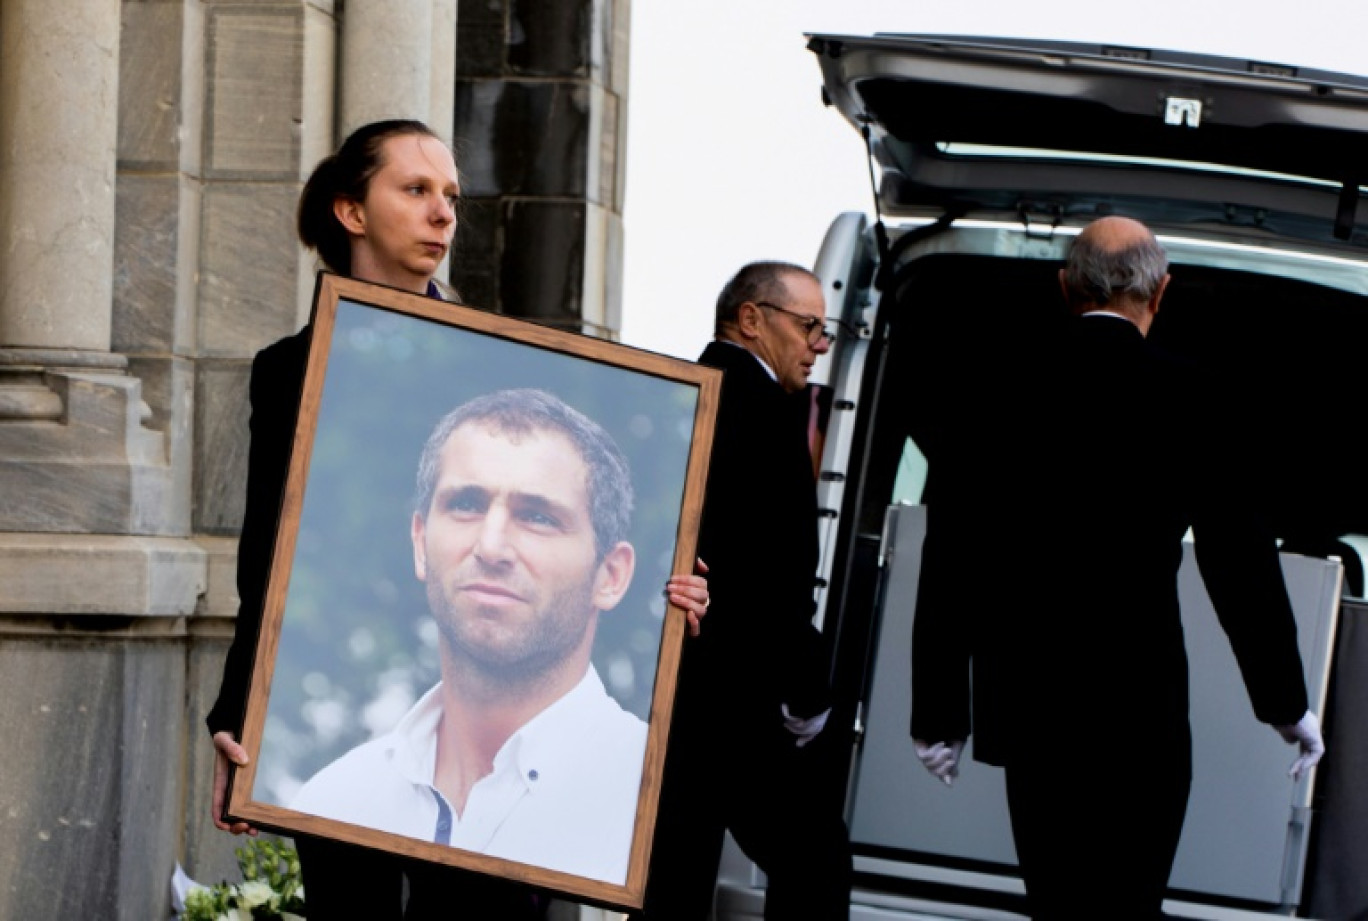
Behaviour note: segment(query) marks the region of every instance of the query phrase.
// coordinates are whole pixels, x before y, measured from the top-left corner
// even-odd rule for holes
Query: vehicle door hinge
[[[895,552],[896,534],[894,505],[886,510],[879,541],[879,549],[876,566],[881,572],[880,579],[884,578],[882,571],[886,570],[891,565]]]
[[[1163,119],[1166,125],[1181,126],[1185,125],[1190,128],[1200,128],[1203,112],[1203,103],[1200,99],[1196,99],[1176,96],[1167,96],[1165,100]]]
[[[1346,241],[1352,239],[1359,196],[1360,183],[1357,177],[1351,177],[1342,183],[1333,231],[1335,238]]]
[[[1305,852],[1305,842],[1311,815],[1310,806],[1290,806],[1290,814],[1284,854],[1284,861],[1281,884],[1282,908],[1295,908],[1300,900],[1302,859]]]

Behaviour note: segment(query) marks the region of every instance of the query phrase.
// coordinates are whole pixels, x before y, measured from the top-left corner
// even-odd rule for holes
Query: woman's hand
[[[701,619],[706,613],[711,600],[705,576],[709,568],[700,558],[696,562],[695,574],[684,575],[678,574],[671,576],[667,584],[666,593],[670,602],[685,611],[691,636],[698,636],[701,628]]]
[[[245,822],[227,823],[222,820],[225,805],[226,791],[230,762],[239,766],[247,765],[248,759],[246,751],[235,739],[231,732],[221,731],[212,736],[216,755],[212,792],[212,819],[216,828],[236,834],[258,834],[257,830]]]

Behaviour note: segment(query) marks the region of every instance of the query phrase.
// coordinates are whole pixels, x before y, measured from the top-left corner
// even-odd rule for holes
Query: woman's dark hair
[[[418,120],[386,120],[366,124],[351,133],[336,152],[320,162],[308,179],[300,196],[297,214],[298,237],[305,246],[314,249],[330,270],[348,276],[351,269],[351,242],[348,234],[334,214],[334,203],[339,197],[363,202],[372,177],[382,167],[381,152],[384,142],[397,136],[437,136],[428,126]]]

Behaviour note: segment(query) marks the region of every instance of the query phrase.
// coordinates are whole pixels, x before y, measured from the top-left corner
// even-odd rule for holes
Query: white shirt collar
[[[773,381],[778,382],[777,374],[767,362],[754,352],[746,348],[742,345],[731,340],[725,339],[715,340],[735,347],[741,349],[751,355],[761,366]]]
[[[580,723],[569,716],[576,711],[587,711],[601,705],[608,695],[598,674],[591,664],[583,677],[570,691],[536,715],[506,740],[494,757],[492,775],[516,774],[529,792],[535,792],[537,780],[549,766],[558,762],[556,753],[574,746],[573,727]],[[429,787],[434,787],[438,726],[442,717],[441,685],[440,681],[422,697],[397,724],[388,738],[389,754],[395,767],[406,780]]]

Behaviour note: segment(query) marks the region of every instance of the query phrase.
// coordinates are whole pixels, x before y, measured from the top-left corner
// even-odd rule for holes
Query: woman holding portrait
[[[457,222],[460,182],[451,149],[420,121],[396,120],[367,124],[351,134],[337,151],[320,163],[306,182],[298,207],[298,237],[334,273],[439,299],[452,299],[433,277],[449,252]],[[218,698],[206,720],[216,749],[212,810],[216,827],[238,834],[255,831],[245,823],[223,821],[229,766],[247,764],[248,754],[239,742],[254,654],[309,347],[311,326],[258,352],[253,362],[249,392],[251,405],[247,495],[238,559],[239,612]],[[344,918],[391,919],[470,918],[535,919],[544,915],[545,898],[512,883],[329,840],[301,837],[298,842],[310,921]],[[671,602],[685,609],[694,625],[707,606],[707,588],[701,576],[672,577],[668,587]]]

